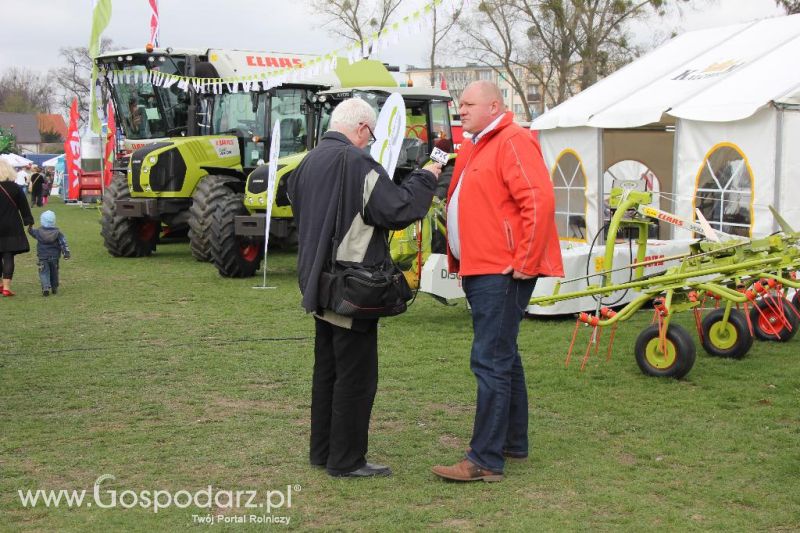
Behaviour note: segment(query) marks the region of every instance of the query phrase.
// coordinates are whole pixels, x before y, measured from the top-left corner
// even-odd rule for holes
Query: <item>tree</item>
[[[785,10],[788,15],[800,13],[800,0],[775,0],[777,5]]]
[[[431,32],[431,46],[429,59],[430,69],[430,81],[432,88],[436,83],[436,57],[437,49],[444,39],[456,25],[463,10],[463,5],[448,13],[439,12],[443,8],[443,4],[433,6],[432,10],[433,20],[433,26]]]
[[[361,43],[364,48],[362,52],[364,57],[369,57],[375,42],[366,42],[375,33],[379,34],[387,26],[402,0],[310,0],[310,4],[314,13],[322,15],[325,19],[323,26],[327,26],[331,34],[343,38],[352,43]]]
[[[0,127],[0,153],[18,153],[18,149],[16,143],[16,137],[12,131],[3,129],[4,128]]]
[[[651,10],[660,15],[664,14],[670,0],[569,0],[578,12],[579,33],[576,35],[581,65],[580,86],[582,90],[594,84],[599,78],[612,72],[639,54],[630,44],[626,23],[636,18],[644,16]],[[685,2],[689,0],[673,0],[677,2]],[[559,3],[565,0],[555,0]]]
[[[0,77],[0,110],[5,112],[26,113],[49,113],[53,102],[50,83],[47,76],[13,66]]]
[[[87,47],[62,47],[59,52],[64,64],[51,72],[51,76],[58,89],[56,96],[58,106],[63,114],[67,114],[73,99],[77,97],[79,114],[82,119],[89,116],[92,63],[92,59],[89,55]],[[112,40],[104,37],[101,42],[101,53],[116,48]]]
[[[522,77],[517,74],[524,68],[520,53],[525,37],[518,23],[518,11],[510,0],[486,0],[479,3],[470,17],[464,17],[458,24],[461,36],[458,40],[458,45],[463,56],[474,59],[490,68],[500,76],[504,77],[523,101],[527,101]],[[524,105],[527,120],[533,119],[529,107]]]
[[[556,104],[561,103],[573,94],[574,77],[578,62],[577,52],[579,45],[577,34],[579,25],[577,20],[580,14],[571,1],[537,1],[519,0],[513,3],[520,12],[523,23],[528,26],[526,33],[529,40],[529,46],[524,56],[527,70],[543,89],[542,101]]]

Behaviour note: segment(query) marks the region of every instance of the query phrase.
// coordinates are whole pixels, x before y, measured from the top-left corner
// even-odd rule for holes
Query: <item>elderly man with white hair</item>
[[[373,159],[365,149],[372,139],[377,117],[373,108],[362,99],[354,98],[340,102],[331,115],[330,130],[324,134],[318,146],[307,154],[289,181],[288,191],[298,232],[298,274],[304,310],[314,314],[316,331],[311,413],[310,463],[337,477],[367,477],[392,475],[389,467],[367,463],[368,429],[378,379],[377,342],[377,319],[355,319],[339,315],[322,307],[320,297],[320,276],[331,258],[332,243],[337,243],[337,260],[354,264],[373,265],[385,263],[389,256],[386,235],[388,230],[402,229],[425,215],[431,204],[441,165],[433,163],[413,172],[399,185],[395,184],[384,168]]]

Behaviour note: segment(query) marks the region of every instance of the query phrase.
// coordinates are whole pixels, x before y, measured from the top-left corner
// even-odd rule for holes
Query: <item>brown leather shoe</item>
[[[460,462],[452,466],[434,466],[431,471],[439,477],[450,480],[467,482],[468,481],[476,481],[495,482],[503,480],[503,474],[491,471],[478,466],[467,459],[465,459]]]

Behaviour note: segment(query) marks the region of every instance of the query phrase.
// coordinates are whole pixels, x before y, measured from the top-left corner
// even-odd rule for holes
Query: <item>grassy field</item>
[[[217,519],[268,515],[265,508],[229,508],[225,499],[208,507],[123,508],[149,491],[258,491],[255,501],[278,503],[291,486],[292,504],[272,509],[272,515],[288,517],[292,529],[409,531],[415,529],[526,531],[684,531],[688,530],[785,531],[800,529],[800,343],[757,343],[743,361],[713,359],[700,350],[694,370],[682,381],[652,379],[640,374],[632,355],[633,341],[651,317],[645,312],[619,330],[612,361],[593,357],[584,371],[563,364],[574,320],[526,320],[519,338],[530,394],[532,455],[527,461],[508,464],[506,480],[498,484],[451,484],[434,479],[430,466],[457,461],[469,442],[476,386],[467,364],[472,331],[464,304],[448,308],[421,294],[407,314],[382,322],[380,333],[380,382],[372,423],[369,460],[392,466],[394,477],[374,480],[335,480],[306,463],[314,323],[300,309],[293,254],[271,254],[269,280],[277,290],[253,290],[262,279],[223,280],[209,264],[194,262],[185,243],[163,244],[151,259],[110,258],[101,244],[97,211],[62,205],[56,197],[53,207],[72,247],[73,259],[62,263],[62,288],[58,296],[41,297],[33,253],[18,257],[14,298],[0,301],[4,332],[0,363],[0,530],[73,531],[169,531],[201,526],[198,521],[211,514],[217,529],[250,530],[282,525],[219,523]],[[22,507],[18,490],[87,490],[82,507]],[[91,495],[96,480],[105,473],[115,477],[101,482],[101,503],[107,506],[116,490],[117,508],[98,508]],[[676,320],[690,328],[689,315]]]

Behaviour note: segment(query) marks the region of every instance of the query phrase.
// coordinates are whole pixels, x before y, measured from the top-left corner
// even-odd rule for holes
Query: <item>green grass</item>
[[[0,529],[49,531],[176,530],[194,526],[191,515],[206,515],[206,509],[172,507],[165,510],[21,507],[18,489],[90,489],[101,474],[113,474],[103,490],[234,490],[282,490],[296,484],[291,508],[273,511],[291,518],[290,528],[342,530],[480,529],[530,531],[577,530],[673,530],[780,531],[800,529],[800,387],[798,339],[785,344],[757,342],[746,358],[738,361],[711,358],[700,351],[693,371],[682,381],[652,379],[640,374],[631,352],[636,335],[650,320],[644,312],[619,329],[611,362],[594,356],[583,373],[578,370],[582,348],[567,369],[564,360],[574,320],[525,320],[520,337],[530,396],[532,455],[528,461],[510,463],[500,484],[451,484],[434,479],[430,467],[457,461],[469,443],[476,386],[467,364],[472,329],[464,306],[446,307],[421,294],[407,314],[383,321],[380,330],[380,383],[372,420],[369,460],[390,465],[396,473],[391,479],[336,480],[306,464],[314,322],[301,311],[292,254],[271,254],[269,281],[277,290],[252,290],[262,279],[222,280],[209,264],[194,262],[185,243],[162,244],[153,258],[119,259],[108,256],[100,241],[97,211],[62,205],[56,198],[53,207],[73,250],[73,260],[61,262],[62,291],[46,299],[40,295],[34,253],[18,257],[14,298],[1,300],[3,348],[0,357]],[[259,510],[212,508],[212,515],[265,514]],[[270,526],[215,525],[237,531]],[[675,320],[691,329],[691,317],[681,315]]]

